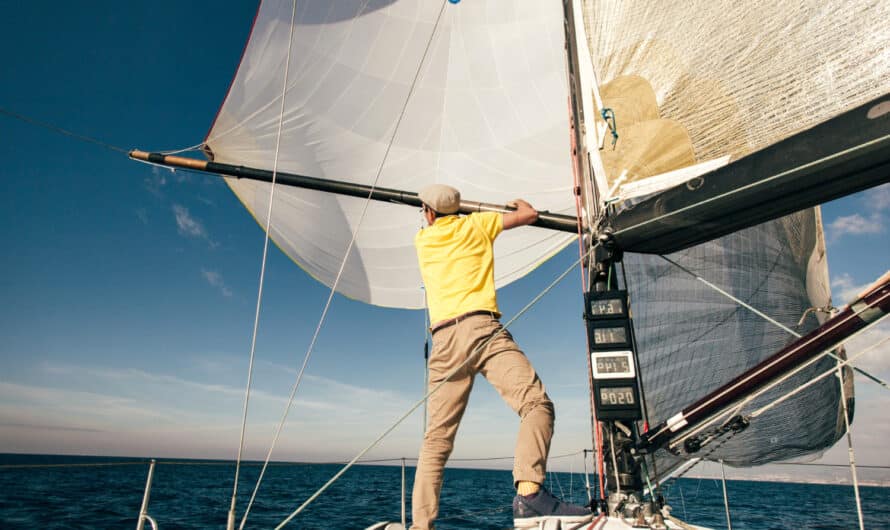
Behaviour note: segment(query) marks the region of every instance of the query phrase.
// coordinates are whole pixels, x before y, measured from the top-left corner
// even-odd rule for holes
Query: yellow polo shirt
[[[437,218],[433,225],[420,230],[414,238],[432,324],[472,311],[483,310],[498,312],[494,282],[494,269],[493,242],[503,229],[503,214],[494,212],[481,212],[462,217],[454,215]]]

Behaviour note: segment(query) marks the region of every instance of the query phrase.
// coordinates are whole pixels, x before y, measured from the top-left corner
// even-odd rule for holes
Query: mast
[[[580,195],[581,209],[579,213],[586,222],[582,242],[582,252],[590,258],[584,265],[589,273],[584,295],[589,385],[591,400],[592,434],[601,482],[605,490],[600,492],[599,508],[609,514],[635,516],[651,509],[651,504],[642,507],[643,480],[640,463],[634,448],[639,437],[637,423],[642,417],[640,386],[627,291],[618,289],[616,265],[621,262],[622,253],[608,233],[594,232],[602,215],[596,179],[605,177],[599,154],[588,152],[587,135],[597,137],[595,125],[588,127],[585,118],[585,107],[590,114],[596,111],[587,95],[592,92],[597,99],[595,73],[583,69],[582,56],[589,62],[585,48],[579,47],[579,35],[584,34],[583,22],[575,17],[578,4],[575,0],[564,0],[567,75],[570,98],[573,167],[579,184],[575,194]]]

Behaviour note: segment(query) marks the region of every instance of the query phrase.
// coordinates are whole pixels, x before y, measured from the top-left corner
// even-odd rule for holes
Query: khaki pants
[[[514,482],[525,481],[544,483],[545,467],[553,430],[554,410],[541,382],[528,360],[507,331],[503,330],[484,347],[428,400],[428,423],[417,466],[412,497],[412,530],[432,530],[437,516],[444,466],[453,448],[454,439],[471,391],[475,375],[480,372],[495,388],[506,402],[520,417],[519,434],[515,450],[513,476]],[[444,381],[446,375],[465,361],[477,348],[502,329],[501,323],[489,315],[475,315],[435,332],[433,339],[433,348],[429,360],[429,389]]]

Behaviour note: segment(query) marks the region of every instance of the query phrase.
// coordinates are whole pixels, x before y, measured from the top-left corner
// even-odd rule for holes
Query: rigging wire
[[[720,462],[722,478],[722,486],[725,510],[728,530],[732,530],[731,518],[730,513],[726,483],[725,466],[723,461],[721,458]]]
[[[86,143],[90,143],[118,153],[129,154],[130,149],[121,147],[84,134],[75,132],[42,120],[1,107],[0,108],[0,113],[14,119],[78,140]],[[202,142],[191,146],[175,150],[155,150],[155,152],[167,155],[176,154],[184,152],[200,150],[205,144]],[[171,170],[172,168],[153,163],[146,161],[137,160],[137,161]]]
[[[743,407],[761,395],[792,377],[801,370],[817,361],[821,356],[817,355],[812,359],[757,391],[753,393],[740,404],[728,412],[716,415],[714,420],[703,422],[700,426],[685,434],[681,439],[687,438],[698,433],[708,425],[712,424],[717,419],[729,417],[739,413]],[[834,367],[813,378],[782,396],[749,414],[749,418],[755,418],[770,409],[778,405],[826,377],[834,373]],[[890,336],[873,344],[847,359],[837,360],[838,366],[845,366],[877,347],[889,341]],[[865,330],[861,330],[847,338],[858,335]],[[847,319],[856,317],[858,313],[848,317]]]
[[[756,315],[773,324],[781,329],[798,338],[802,338],[801,334],[769,316],[755,308],[749,304],[707,280],[673,260],[663,255],[658,255],[664,260],[685,272],[715,291],[752,312]],[[855,370],[875,382],[885,387],[890,390],[890,384],[878,377],[856,366],[849,365]],[[827,354],[838,361],[843,359],[830,352]]]
[[[415,90],[419,77],[440,24],[445,5],[443,1],[427,43],[402,107],[370,189],[368,198],[364,202],[359,218],[341,262],[340,268],[331,286],[328,297],[297,377],[292,389],[280,423],[277,428],[266,457],[268,463],[279,438],[305,371],[336,291],[338,285],[366,215],[373,194],[379,181],[406,112],[409,103]],[[254,501],[265,472],[265,466],[258,478],[244,515],[239,526],[239,530],[243,529],[250,509]],[[365,0],[358,13],[362,13],[370,1]],[[284,93],[282,99],[281,120],[284,113]],[[287,76],[285,76],[285,94],[287,90]],[[296,10],[296,0],[294,0],[294,14]],[[291,35],[294,24],[292,19]],[[354,28],[351,24],[350,31]]]
[[[558,276],[508,321],[502,325],[502,329],[487,340],[479,344],[467,357],[463,362],[455,367],[445,375],[444,379],[431,389],[419,400],[413,405],[389,427],[382,432],[378,437],[364,448],[340,470],[281,523],[275,529],[280,529],[302,511],[325,491],[363,456],[387,436],[428,399],[447,383],[452,377],[466,366],[481,351],[493,340],[508,329],[515,321],[529,310],[554,288],[576,267],[588,256],[584,255]]]
[[[243,408],[241,428],[232,495],[227,525],[228,530],[233,530],[240,472],[240,464],[243,452],[247,417],[255,356],[256,343],[259,323],[270,237],[272,216],[276,186],[280,144],[284,115],[286,88],[290,64],[292,45],[288,49],[284,73],[284,83],[276,137],[276,143],[273,161],[272,178],[269,193],[269,203],[266,219],[267,230],[264,231],[264,243],[262,255],[258,290],[249,356],[249,362],[246,387]],[[293,40],[296,12],[296,0],[294,0],[291,19],[289,44]],[[243,528],[250,505],[248,505],[245,515],[239,528]],[[266,471],[263,466],[260,476]],[[257,494],[255,488],[253,495]]]
[[[829,376],[834,372],[834,368],[832,368],[812,378],[812,379],[773,402],[767,404],[751,413],[751,417],[755,418],[759,416],[763,413],[784,401],[822,379]],[[838,366],[846,366],[852,361],[880,346],[890,341],[890,336],[875,343],[852,356],[846,360],[838,361]],[[790,375],[777,381],[772,385],[769,388],[784,381]],[[763,391],[769,390],[766,387]]]
[[[841,401],[846,431],[846,437],[848,445],[849,464],[852,476],[858,519],[860,530],[865,530],[863,516],[859,486],[852,437],[846,394],[844,388],[844,377],[842,367],[837,364],[836,372],[839,380],[839,384],[841,395]]]
[[[856,359],[889,341],[890,336],[873,344],[845,360],[837,361],[837,365],[821,373],[777,399],[748,414],[749,418],[754,419],[821,380],[833,374],[837,368],[844,366]],[[741,404],[729,412],[716,415],[714,419],[704,422],[699,426],[672,443],[676,444],[683,440],[700,432],[710,425],[723,418],[731,417],[739,413],[742,407],[769,390],[782,383],[804,368],[818,360],[820,356],[816,357],[795,370],[787,374],[754,393]],[[680,478],[688,469],[681,474],[673,478]],[[730,437],[736,434],[732,433]]]
[[[0,114],[2,114],[29,124],[44,128],[57,133],[85,142],[94,144],[99,146],[119,153],[128,154],[129,150],[83,134],[77,133],[50,123],[46,122],[0,107]]]

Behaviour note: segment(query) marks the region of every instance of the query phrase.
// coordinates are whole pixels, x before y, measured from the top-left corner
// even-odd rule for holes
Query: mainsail
[[[384,187],[416,191],[433,182],[456,185],[468,199],[501,204],[519,196],[552,213],[575,214],[569,153],[562,6],[558,0],[543,2],[462,2],[458,7],[442,1],[331,2],[327,0],[297,1],[292,42],[290,36],[293,1],[262,1],[241,65],[205,143],[215,161]],[[276,196],[270,233],[277,245],[310,274],[330,287],[334,282],[355,231],[356,240],[336,289],[344,295],[377,305],[418,308],[425,305],[412,237],[421,226],[417,210],[397,205],[370,203],[358,199],[298,189],[279,189]],[[535,228],[503,234],[496,245],[498,287],[519,278],[565,246],[573,236]],[[228,179],[229,185],[262,225],[270,196],[268,184]],[[281,145],[275,165],[277,130],[282,110]],[[280,102],[286,74],[287,86],[283,108]]]
[[[888,3],[857,1],[834,4],[812,1],[785,3],[685,2],[668,6],[649,1],[584,1],[584,16],[588,49],[597,78],[597,96],[592,113],[607,136],[602,153],[604,171],[595,180],[602,198],[613,201],[616,213],[633,208],[641,196],[650,196],[675,185],[697,185],[690,177],[744,157],[890,92],[890,32],[882,21],[890,14]],[[824,314],[807,310],[831,306],[824,237],[817,207],[749,228],[667,256],[629,254],[625,258],[650,423],[663,422],[685,406],[740,374],[794,339],[792,335],[704,285],[699,276],[802,334],[815,328]],[[694,455],[737,465],[756,465],[811,453],[830,447],[845,432],[838,379],[827,377],[766,414],[740,434],[723,437]],[[779,386],[751,401],[740,411],[751,410],[773,400],[834,365],[834,359],[823,358]],[[661,451],[658,466],[662,472],[678,464],[677,456]],[[759,167],[750,180],[769,176],[771,167]],[[610,147],[611,129],[619,136]]]

